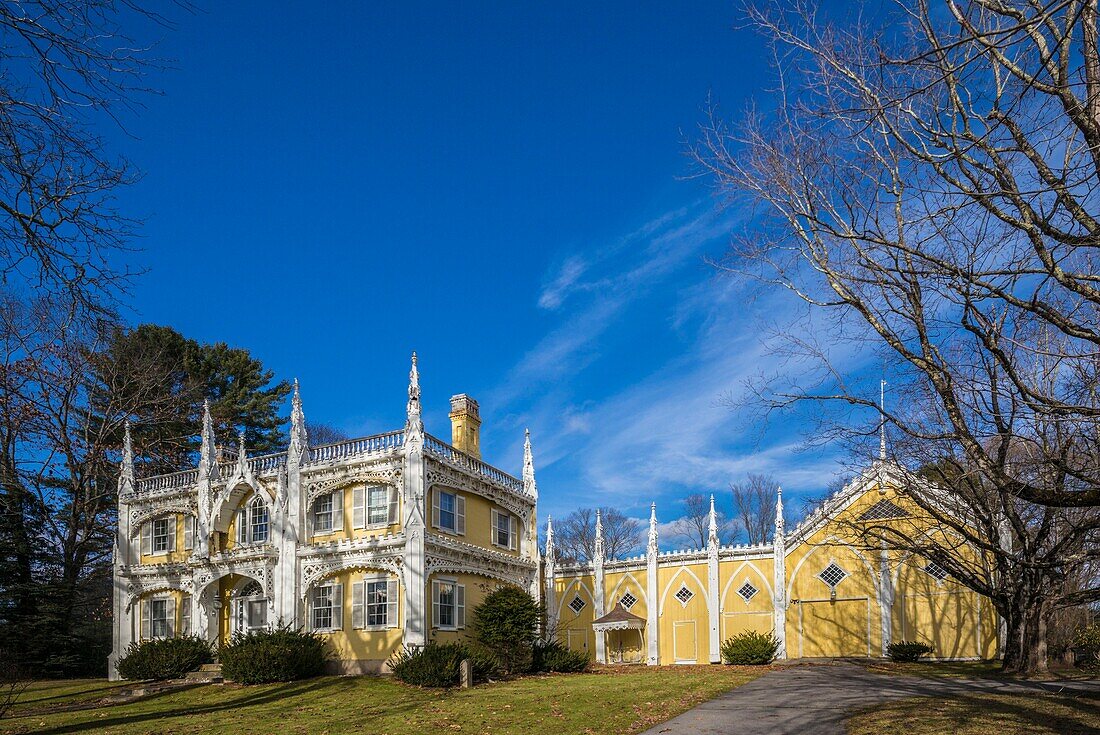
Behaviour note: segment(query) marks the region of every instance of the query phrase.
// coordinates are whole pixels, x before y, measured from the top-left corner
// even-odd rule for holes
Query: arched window
[[[237,589],[233,594],[231,615],[232,634],[243,633],[266,627],[268,602],[258,582],[253,581]]]
[[[262,498],[258,494],[249,504],[249,510],[248,514],[249,524],[249,539],[250,543],[267,543],[269,536],[269,514],[268,509]]]

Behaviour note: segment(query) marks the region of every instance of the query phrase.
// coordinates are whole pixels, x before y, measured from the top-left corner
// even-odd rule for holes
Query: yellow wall
[[[161,554],[140,554],[141,535],[145,524],[152,524],[154,519],[150,519],[142,523],[143,527],[138,529],[137,541],[139,545],[139,564],[148,564],[183,563],[190,558],[192,551],[184,549],[185,531],[185,522],[191,522],[191,516],[184,514],[166,514],[173,516],[175,520],[175,551]],[[163,515],[157,517],[162,519]]]
[[[437,573],[429,578],[425,591],[425,615],[428,628],[428,639],[441,643],[455,642],[468,639],[472,633],[473,611],[489,593],[506,584],[501,581],[477,575],[461,573],[456,574],[446,573]],[[465,627],[457,630],[443,630],[432,627],[432,581],[438,579],[453,580],[464,586],[465,618]]]
[[[658,569],[658,589],[661,595],[659,602],[660,664],[687,663],[707,663],[709,659],[709,624],[706,585],[708,572],[706,563],[685,565],[666,565]],[[675,596],[683,585],[694,594],[687,604],[682,604]]]
[[[774,608],[772,586],[774,579],[773,559],[769,557],[765,559],[722,561],[719,566],[720,614],[719,626],[720,640],[724,640],[747,631],[767,633],[774,629]],[[758,590],[747,603],[738,592],[747,581]]]
[[[353,600],[352,585],[366,577],[384,575],[391,580],[397,578],[385,571],[367,568],[351,570],[345,570],[325,578],[318,585],[330,582],[342,584],[343,630],[328,632],[319,632],[329,643],[336,659],[343,660],[385,662],[401,645],[403,633],[405,609],[404,590],[399,582],[398,587],[399,593],[397,626],[380,630],[354,629],[352,611]],[[307,604],[306,611],[306,625],[310,624]]]
[[[371,482],[350,485],[333,491],[334,495],[343,502],[343,526],[328,533],[316,533],[310,537],[309,541],[316,543],[328,543],[350,539],[371,538],[400,532],[401,528],[400,520],[402,512],[400,494],[398,496],[397,522],[384,526],[372,526],[368,528],[353,529],[353,492],[356,487],[378,486],[384,483]],[[313,512],[313,501],[307,511],[311,516]],[[312,519],[306,527],[311,529]]]
[[[555,597],[558,608],[556,616],[557,624],[556,634],[561,641],[574,650],[582,651],[595,658],[595,638],[591,627],[594,616],[594,581],[592,575],[567,580],[563,579],[555,580]],[[578,615],[569,606],[573,599],[578,596],[586,603]]]
[[[159,590],[142,595],[135,603],[133,619],[135,624],[134,637],[135,641],[140,638],[143,613],[139,606],[144,605],[148,599],[156,598],[171,597],[175,602],[174,629],[176,637],[181,636],[181,624],[184,614],[183,600],[189,597],[188,593],[180,590]]]
[[[444,487],[434,486],[429,493],[425,515],[430,528],[433,520],[433,509],[436,493],[443,491],[456,494],[465,500],[465,534],[455,536],[466,543],[515,556],[520,555],[526,531],[520,519],[512,514],[516,519],[517,542],[515,550],[509,550],[493,544],[491,534],[492,510],[495,509],[503,513],[509,513],[504,508],[481,496]],[[437,532],[443,531],[431,527]]]

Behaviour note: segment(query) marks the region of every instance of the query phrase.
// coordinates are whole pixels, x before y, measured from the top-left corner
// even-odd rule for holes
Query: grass
[[[996,679],[1009,680],[1017,678],[1010,674],[1002,673],[999,662],[977,661],[925,661],[910,663],[899,663],[886,660],[864,659],[858,662],[872,672],[881,674],[955,679],[961,678],[974,679]],[[1089,680],[1097,678],[1097,671],[1077,668],[1055,668],[1042,677],[1034,677],[1033,680],[1056,681]]]
[[[114,693],[126,687],[126,683],[110,682],[104,679],[74,679],[66,680],[34,681],[20,695],[13,708],[13,714],[23,714],[35,711],[46,711],[52,708],[74,705],[83,702],[91,702]]]
[[[117,735],[144,733],[254,735],[276,732],[286,735],[361,733],[367,724],[374,735],[411,735],[415,733],[491,733],[495,735],[556,735],[563,732],[602,735],[636,733],[765,673],[769,667],[686,666],[660,667],[601,668],[586,674],[535,676],[463,690],[442,691],[413,688],[383,677],[326,677],[287,684],[250,686],[215,685],[156,695],[134,703],[61,712],[33,708],[34,701],[25,701],[16,717],[0,721],[2,735],[90,733]],[[64,689],[70,682],[37,685],[33,692],[41,708],[48,704],[50,687]]]
[[[852,717],[847,723],[849,735],[990,735],[1095,735],[1100,732],[1100,700],[1039,694],[1010,695],[984,693],[977,696],[960,696],[944,698],[921,697],[876,705]]]

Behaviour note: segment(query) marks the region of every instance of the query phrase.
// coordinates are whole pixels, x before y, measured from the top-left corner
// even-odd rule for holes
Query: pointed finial
[[[199,466],[200,476],[212,477],[217,475],[216,437],[214,431],[209,399],[204,399],[201,437],[200,460]]]
[[[417,354],[414,350],[411,359],[411,365],[409,377],[407,413],[406,432],[415,431],[419,433],[423,432],[423,423],[421,415],[421,405],[420,398],[421,394],[419,378]]]
[[[535,498],[539,497],[537,487],[529,429],[525,429],[524,454],[522,477],[523,485],[525,493]]]
[[[603,528],[600,509],[596,508],[596,514],[595,529],[594,552],[595,558],[602,560],[604,555],[604,549]]]
[[[777,486],[777,496],[775,522],[775,531],[777,536],[781,536],[783,534],[784,526],[784,514],[782,494],[782,490],[781,486]]]
[[[301,456],[309,446],[308,437],[299,382],[295,377],[293,387],[291,421],[291,447]]]
[[[130,429],[130,424],[128,420],[124,422],[124,434],[121,460],[120,465],[119,490],[120,493],[128,489],[132,489],[134,480],[134,459]]]
[[[651,502],[651,511],[647,551],[651,553],[656,553],[658,548],[658,527],[655,502]]]
[[[546,542],[545,546],[546,550],[546,559],[552,563],[554,556],[554,539],[553,532],[552,517],[548,514],[547,518],[546,535]]]
[[[886,458],[885,414],[884,405],[884,393],[886,382],[883,378],[880,382],[880,436],[879,459],[885,462]]]
[[[719,543],[717,518],[715,506],[715,499],[712,493],[710,499],[709,519],[708,530],[708,544],[716,547]]]

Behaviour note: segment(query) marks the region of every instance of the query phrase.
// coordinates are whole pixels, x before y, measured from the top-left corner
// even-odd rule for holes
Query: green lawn
[[[890,675],[902,675],[937,678],[1004,679],[1015,679],[1012,675],[1001,673],[1000,662],[958,661],[926,661],[911,663],[899,663],[886,660],[866,659],[859,662],[872,672]],[[1034,678],[1038,680],[1053,681],[1085,680],[1097,678],[1097,672],[1093,670],[1061,667],[1052,669],[1048,674]]]
[[[327,677],[289,684],[252,686],[214,685],[159,695],[129,704],[53,713],[44,707],[87,695],[96,686],[109,686],[104,682],[62,682],[37,684],[14,717],[0,721],[0,733],[81,733],[264,734],[296,735],[370,732],[374,735],[408,735],[423,733],[490,733],[494,735],[558,735],[562,733],[622,734],[639,732],[766,672],[768,667],[685,666],[601,669],[585,674],[536,676],[464,690],[448,691],[417,689],[383,677]]]
[[[983,694],[976,696],[963,696],[944,698],[921,697],[876,705],[848,720],[849,735],[1004,735],[1095,735],[1100,732],[1100,700],[1037,694],[1017,695]]]

